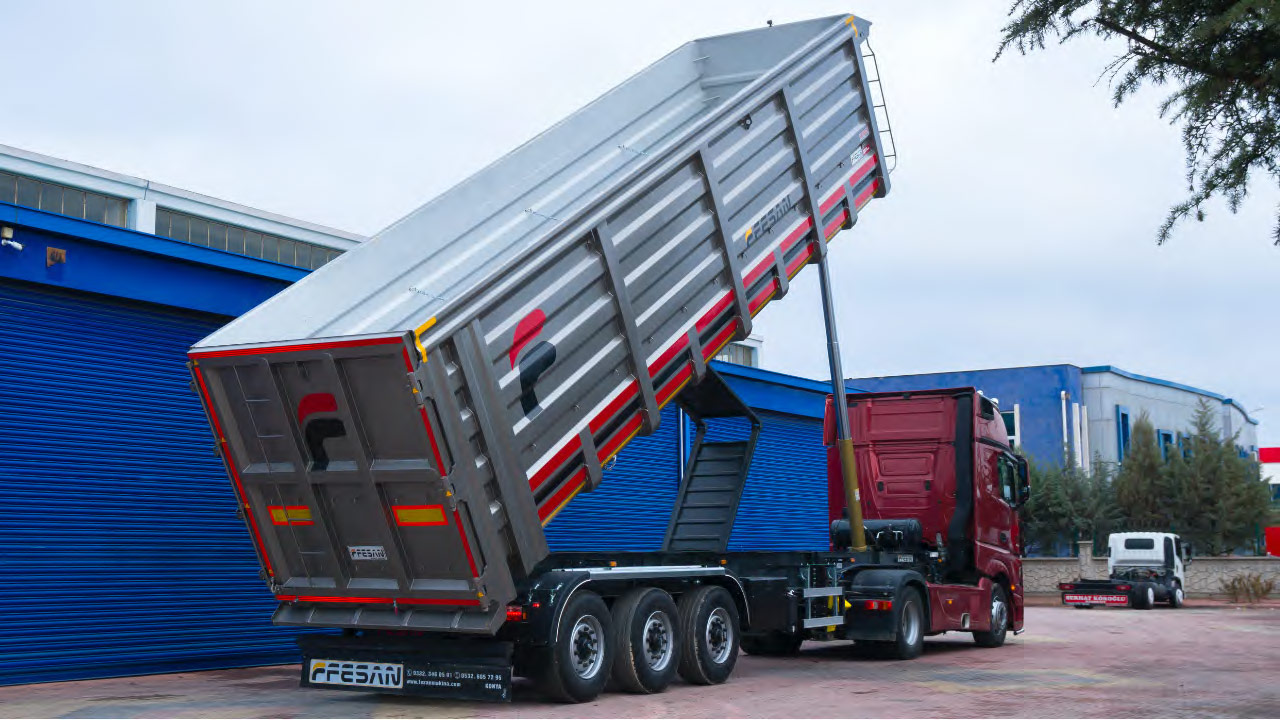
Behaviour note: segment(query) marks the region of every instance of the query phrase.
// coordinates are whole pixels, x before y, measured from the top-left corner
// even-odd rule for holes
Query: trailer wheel
[[[1175,581],[1173,586],[1170,591],[1169,603],[1172,608],[1177,609],[1183,607],[1185,600],[1184,592],[1180,584]]]
[[[1009,621],[1009,608],[1008,597],[1003,586],[998,584],[993,584],[990,611],[990,629],[986,631],[976,631],[972,633],[975,643],[981,647],[993,648],[1002,646],[1006,640]]]
[[[895,640],[881,644],[881,649],[889,659],[906,660],[913,659],[922,654],[925,630],[925,619],[921,594],[915,587],[904,586],[899,590],[894,602],[894,607],[897,629]]]
[[[693,684],[706,685],[723,683],[731,673],[738,657],[740,637],[739,615],[735,602],[726,590],[718,586],[707,585],[683,594],[678,605],[679,628],[682,650],[678,671],[681,677]]]
[[[555,642],[548,648],[542,662],[542,672],[538,684],[543,692],[555,699],[564,702],[587,702],[596,698],[604,689],[609,678],[613,651],[611,635],[612,622],[608,607],[598,594],[583,592],[572,597],[563,609]]]
[[[647,587],[632,589],[614,602],[613,621],[612,639],[615,650],[612,677],[625,690],[636,693],[655,693],[664,691],[676,676],[681,647],[677,623],[678,611],[675,603],[667,593],[657,588]]]

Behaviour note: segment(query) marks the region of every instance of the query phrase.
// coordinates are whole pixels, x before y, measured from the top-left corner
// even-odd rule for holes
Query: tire
[[[744,635],[741,640],[741,649],[750,655],[765,656],[789,656],[797,654],[804,640],[803,636],[776,631],[760,635]]]
[[[609,679],[613,653],[611,630],[612,620],[608,607],[598,594],[582,591],[572,597],[562,611],[554,643],[542,653],[539,664],[543,667],[537,684],[543,692],[555,700],[572,703],[588,702],[599,696]]]
[[[1134,598],[1133,603],[1133,608],[1146,610],[1151,609],[1154,605],[1154,588],[1148,585],[1144,591],[1140,591]]]
[[[707,585],[685,593],[678,604],[679,626],[682,649],[678,672],[687,682],[700,685],[720,684],[726,681],[736,664],[741,636],[738,611],[734,600],[726,590],[718,586]]]
[[[995,583],[992,588],[990,610],[990,629],[986,631],[976,631],[972,633],[975,644],[981,647],[993,648],[1003,646],[1007,637],[1010,615],[1010,607],[1008,595],[1003,586]]]
[[[675,678],[680,660],[681,647],[677,621],[678,611],[675,603],[667,593],[657,588],[645,587],[631,590],[614,602],[613,611],[612,645],[614,649],[612,676],[620,688],[629,692],[644,694],[662,692]]]
[[[927,626],[922,596],[916,588],[909,586],[900,588],[894,602],[893,609],[897,631],[895,640],[880,645],[888,659],[907,660],[919,657],[923,650],[923,639]]]
[[[1182,608],[1185,603],[1185,595],[1180,583],[1175,581],[1170,591],[1169,604],[1171,608],[1176,609]]]

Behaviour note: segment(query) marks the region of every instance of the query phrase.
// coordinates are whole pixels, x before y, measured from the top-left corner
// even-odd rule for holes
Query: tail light
[[[1116,589],[1120,591],[1128,591],[1132,589],[1132,586],[1127,584],[1123,584],[1118,586],[1117,584]]]
[[[892,609],[892,600],[866,600],[864,603],[864,610],[885,611]]]
[[[527,612],[524,606],[517,605],[508,605],[506,609],[506,622],[521,622],[527,619]]]
[[[1076,588],[1075,584],[1069,583],[1059,583],[1058,588],[1063,591],[1068,591],[1073,590]]]

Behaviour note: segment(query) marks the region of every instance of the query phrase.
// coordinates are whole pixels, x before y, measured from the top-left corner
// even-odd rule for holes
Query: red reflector
[[[864,608],[868,610],[892,610],[892,600],[866,600],[864,603]]]
[[[1127,591],[1131,589],[1131,585],[1118,585],[1116,590],[1123,591]]]
[[[526,612],[524,606],[512,605],[508,605],[506,609],[506,620],[509,622],[523,622],[526,618]]]
[[[1060,590],[1067,591],[1075,589],[1075,585],[1070,583],[1060,583],[1058,587]]]

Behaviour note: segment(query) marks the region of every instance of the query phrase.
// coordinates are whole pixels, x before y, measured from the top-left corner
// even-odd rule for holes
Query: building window
[[[714,359],[730,363],[752,367],[758,367],[759,360],[758,353],[758,348],[737,342],[732,342],[727,345],[716,355]]]
[[[1008,438],[1008,442],[1011,448],[1018,448],[1019,441],[1020,419],[1020,408],[1019,404],[1014,404],[1012,410],[1000,412]]]
[[[156,235],[194,244],[307,269],[318,268],[336,258],[342,251],[213,221],[163,208],[156,208]]]
[[[0,201],[75,218],[121,227],[126,226],[128,200],[36,179],[0,171]]]
[[[1123,462],[1127,454],[1130,446],[1130,414],[1126,406],[1116,405],[1117,423],[1118,459]]]
[[[1168,448],[1175,446],[1174,432],[1157,429],[1156,435],[1162,458],[1168,460]]]

